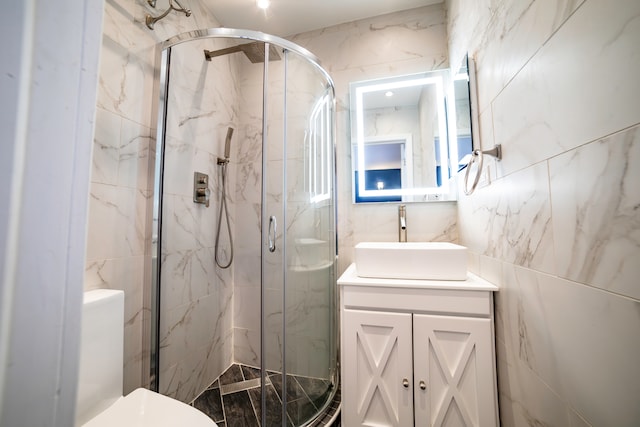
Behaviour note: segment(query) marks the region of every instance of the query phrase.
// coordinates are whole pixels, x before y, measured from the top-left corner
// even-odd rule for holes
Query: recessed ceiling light
[[[391,97],[395,94],[391,91],[387,91],[385,94],[386,97]]]
[[[270,0],[256,0],[257,7],[262,9],[266,9],[268,8],[270,4]]]

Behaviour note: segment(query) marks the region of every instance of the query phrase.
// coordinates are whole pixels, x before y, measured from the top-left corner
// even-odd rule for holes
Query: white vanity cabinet
[[[341,297],[341,320],[342,422],[345,427],[382,425],[387,426],[498,426],[493,323],[493,294],[497,287],[471,274],[466,281],[435,281],[359,278],[353,265],[338,280]]]

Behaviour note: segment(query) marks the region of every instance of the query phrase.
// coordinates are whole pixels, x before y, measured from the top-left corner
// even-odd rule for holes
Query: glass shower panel
[[[263,166],[262,183],[263,187],[262,218],[262,337],[261,355],[263,379],[262,384],[262,406],[261,413],[263,425],[282,425],[283,407],[279,397],[287,394],[287,384],[283,382],[283,348],[284,344],[283,327],[283,315],[284,297],[283,293],[284,271],[283,267],[286,251],[284,237],[287,233],[284,206],[286,196],[284,192],[284,154],[286,141],[284,107],[285,63],[282,50],[278,48],[277,52],[269,51],[270,61],[266,63],[264,79],[263,146]],[[277,53],[278,59],[273,58]]]
[[[287,73],[285,87],[286,111],[286,157],[284,211],[286,219],[284,297],[284,366],[288,387],[287,411],[293,425],[302,425],[320,411],[331,396],[335,368],[334,321],[332,317],[334,300],[334,261],[335,239],[333,193],[333,136],[331,123],[333,112],[333,93],[324,76],[307,61],[297,55],[290,54],[285,57]]]
[[[231,329],[232,271],[217,269],[215,265],[214,247],[220,183],[219,168],[215,161],[224,151],[224,140],[228,126],[236,127],[233,102],[237,102],[239,88],[234,78],[238,71],[236,58],[228,55],[215,58],[209,62],[204,59],[203,50],[226,47],[225,40],[198,40],[171,47],[171,62],[181,66],[171,68],[168,78],[161,207],[161,232],[156,238],[160,247],[160,286],[159,365],[159,392],[189,403],[218,376],[231,362],[232,352],[228,343]],[[193,198],[194,171],[208,175],[208,189],[212,192],[209,205],[194,203]]]

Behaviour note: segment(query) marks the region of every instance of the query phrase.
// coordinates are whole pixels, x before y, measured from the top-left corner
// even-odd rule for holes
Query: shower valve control
[[[209,207],[210,195],[210,191],[208,187],[208,183],[209,179],[208,175],[203,173],[198,172],[194,172],[194,182],[193,201],[196,203],[203,204],[207,207]]]

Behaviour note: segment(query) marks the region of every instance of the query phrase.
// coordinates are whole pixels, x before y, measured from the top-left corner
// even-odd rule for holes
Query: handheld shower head
[[[218,157],[217,162],[218,165],[225,165],[229,163],[230,153],[230,144],[231,140],[234,130],[232,127],[229,127],[227,131],[226,140],[225,138],[224,158],[220,157]]]
[[[230,157],[230,144],[231,140],[234,130],[232,127],[228,127],[225,143],[224,156],[227,161]]]

